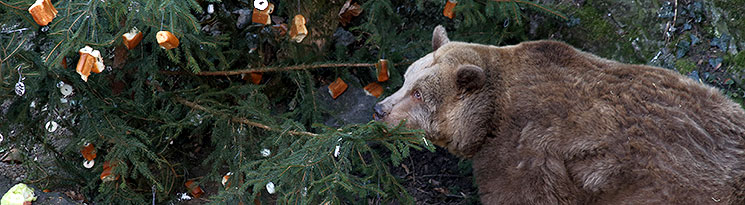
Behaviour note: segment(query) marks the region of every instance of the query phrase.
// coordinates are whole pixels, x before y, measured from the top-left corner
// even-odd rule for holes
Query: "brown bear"
[[[475,178],[482,203],[487,204],[743,204],[743,185],[745,173],[745,111],[718,90],[667,69],[642,65],[632,65],[601,58],[556,41],[537,41],[502,47],[449,41],[444,28],[438,26],[434,31],[432,43],[434,51],[413,63],[404,74],[405,82],[399,90],[375,106],[376,119],[389,124],[397,124],[404,121],[408,127],[424,130],[429,140],[459,156],[472,159]]]

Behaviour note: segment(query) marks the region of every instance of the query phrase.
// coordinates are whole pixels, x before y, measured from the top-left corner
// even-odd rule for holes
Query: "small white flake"
[[[263,157],[269,157],[271,155],[271,151],[269,149],[265,148],[260,151],[260,152]]]
[[[95,163],[94,160],[89,160],[91,161],[85,161],[83,165],[84,165],[84,167],[89,169],[93,167]]]
[[[275,189],[275,184],[274,186],[273,182],[268,182],[266,186],[267,192],[270,194],[274,194],[276,190]]]
[[[67,97],[73,93],[73,87],[71,85],[62,83],[64,84],[60,86],[60,93],[64,96],[62,97]]]
[[[179,196],[179,201],[187,201],[192,199],[188,194],[184,192],[185,193],[177,193],[178,198]]]
[[[57,123],[53,121],[50,121],[46,123],[46,128],[48,132],[52,132],[56,131],[57,127],[58,129],[58,125]]]
[[[207,13],[210,14],[214,13],[214,4],[209,4],[207,7]]]
[[[266,0],[254,0],[254,7],[259,10],[263,11],[264,10],[268,7],[268,1]]]
[[[426,146],[429,146],[428,142],[425,137],[422,137],[423,140]]]
[[[334,157],[338,157],[338,156],[340,152],[340,145],[338,145],[335,147],[334,156]]]

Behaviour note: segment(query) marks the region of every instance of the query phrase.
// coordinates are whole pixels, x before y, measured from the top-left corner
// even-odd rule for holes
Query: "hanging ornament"
[[[254,23],[258,23],[262,24],[267,25],[271,24],[271,18],[270,14],[273,13],[274,7],[275,6],[271,3],[265,3],[264,9],[260,9],[256,7],[254,9],[252,13],[252,22]],[[269,4],[268,5],[268,6],[265,5]]]
[[[454,17],[454,7],[456,6],[457,2],[457,0],[447,0],[446,4],[443,11],[443,15],[451,19]]]
[[[92,168],[94,166],[95,162],[94,160],[90,160],[88,161],[84,161],[83,166],[88,169]]]
[[[73,88],[71,85],[67,84],[62,81],[58,82],[57,86],[60,90],[60,93],[64,96],[62,97],[67,97],[72,94],[74,89]]]
[[[194,180],[188,180],[185,184],[191,195],[196,198],[200,198],[204,193],[204,191],[196,184],[195,184]]]
[[[139,44],[143,37],[143,34],[135,27],[133,27],[129,32],[122,35],[123,40],[124,44],[128,50],[131,50]]]
[[[96,158],[97,154],[97,152],[94,145],[90,143],[85,143],[83,148],[81,149],[81,153],[85,160],[88,161],[92,161]]]
[[[383,92],[383,87],[379,84],[375,82],[373,82],[364,87],[365,93],[368,95],[373,96],[377,98],[381,96]]]
[[[156,37],[157,41],[161,48],[168,50],[178,47],[179,43],[178,39],[175,35],[168,31],[159,31],[156,35]]]
[[[112,165],[108,162],[104,162],[103,166],[103,170],[100,176],[100,179],[104,182],[106,182],[118,180],[119,176],[117,175],[113,175],[112,170],[112,168],[116,167],[116,165]]]
[[[45,126],[48,132],[51,132],[49,133],[56,131],[57,127],[58,129],[58,125],[57,123],[53,121],[48,121],[50,122],[47,122]]]
[[[262,11],[269,7],[270,7],[271,3],[268,3],[268,0],[254,0],[254,7],[259,10],[263,10]]]
[[[242,79],[248,81],[252,82],[252,83],[257,85],[261,83],[262,77],[263,74],[260,72],[251,72],[247,74],[241,74]]]
[[[340,145],[336,145],[335,148],[333,156],[336,157],[338,157],[340,153]],[[341,143],[342,139],[343,138],[339,138],[337,141],[337,143]]]
[[[213,14],[214,12],[214,4],[209,4],[207,7],[207,13],[209,14]]]
[[[270,194],[272,194],[276,193],[275,186],[273,182],[268,182],[266,185],[267,192]]]
[[[50,0],[37,0],[28,10],[31,15],[36,23],[41,26],[45,26],[49,24],[56,16],[58,12],[52,4]]]
[[[269,157],[271,155],[271,151],[269,149],[265,148],[260,151],[260,152],[263,157]]]
[[[23,81],[26,78],[22,76],[21,71],[21,66],[19,65],[17,69],[19,74],[19,78],[17,83],[15,85],[15,93],[19,96],[23,96],[26,90],[26,87]]]
[[[81,77],[86,83],[91,71],[95,73],[101,73],[105,68],[105,66],[99,50],[94,50],[88,46],[83,47],[79,51],[80,56],[79,60],[77,64],[76,70],[80,75]]]
[[[329,92],[334,99],[335,99],[340,95],[346,90],[348,86],[341,78],[337,78],[335,81],[328,86]]]
[[[388,80],[389,78],[388,61],[385,59],[380,59],[378,63],[375,64],[375,66],[377,70],[377,76],[378,82],[384,82]]]
[[[345,4],[342,7],[339,13],[340,22],[342,26],[346,26],[351,20],[352,17],[355,17],[360,15],[362,11],[362,7],[357,3],[352,3],[351,4],[352,0],[347,0]]]
[[[228,183],[229,178],[234,174],[231,172],[227,172],[229,173],[225,173],[227,174],[223,176],[222,181],[222,185],[226,187],[229,187],[230,185],[229,181]]]
[[[297,14],[293,19],[293,24],[290,30],[290,39],[296,42],[299,43],[308,35],[308,31],[305,25],[306,21],[305,17],[303,15]]]

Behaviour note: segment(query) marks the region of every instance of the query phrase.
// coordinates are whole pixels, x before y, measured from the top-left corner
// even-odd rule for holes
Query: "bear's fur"
[[[745,111],[714,88],[692,80],[673,71],[657,67],[624,64],[583,52],[561,42],[549,41],[525,42],[517,45],[500,47],[449,41],[443,28],[438,25],[433,34],[433,52],[413,63],[406,72],[404,84],[401,89],[375,106],[376,118],[392,125],[406,119],[407,126],[424,130],[429,140],[457,155],[472,159],[474,172],[482,203],[487,204],[743,204],[743,184],[745,173]]]

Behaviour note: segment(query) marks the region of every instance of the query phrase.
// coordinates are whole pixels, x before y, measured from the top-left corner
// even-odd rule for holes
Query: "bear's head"
[[[432,43],[434,51],[413,63],[404,74],[404,83],[400,89],[393,94],[374,106],[375,118],[392,126],[405,121],[405,125],[410,128],[424,130],[428,139],[437,145],[446,148],[452,153],[464,157],[470,157],[477,151],[491,128],[491,123],[494,109],[492,93],[494,89],[489,76],[491,72],[485,69],[484,51],[474,48],[471,44],[449,41],[445,30],[442,26],[438,26],[434,29]]]

